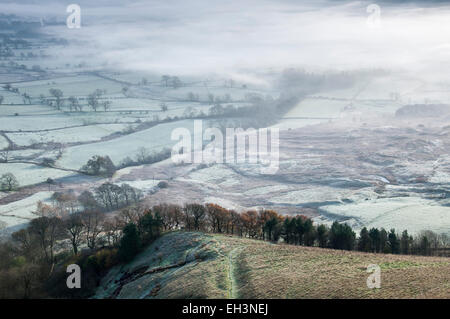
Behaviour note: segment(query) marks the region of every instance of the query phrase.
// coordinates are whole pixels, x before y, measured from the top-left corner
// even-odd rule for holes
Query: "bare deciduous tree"
[[[69,215],[64,221],[63,225],[66,232],[69,236],[70,241],[72,246],[73,252],[76,255],[78,252],[79,247],[82,242],[84,233],[84,227],[82,218],[80,213],[76,213]]]
[[[49,264],[53,264],[55,262],[54,255],[55,250],[54,249],[55,244],[58,239],[62,238],[62,220],[57,217],[47,217],[43,216],[32,220],[29,228],[31,233],[35,236],[44,255],[46,260]]]
[[[121,222],[119,218],[116,216],[115,218],[111,218],[105,221],[104,224],[104,232],[107,239],[108,244],[111,246],[116,246],[119,242],[119,241],[121,234],[121,230],[124,226]]]
[[[68,98],[69,104],[69,109],[72,113],[72,111],[77,111],[77,110],[81,111],[81,107],[79,102],[77,98],[73,96],[71,96]]]
[[[57,109],[60,110],[63,104],[63,98],[62,100],[63,94],[63,92],[59,89],[50,89],[49,91],[50,95],[52,95],[55,99],[55,104]]]
[[[99,100],[102,95],[103,95],[103,91],[99,89],[96,89],[93,93],[89,94],[88,97],[87,102],[88,100],[88,105],[96,112],[98,108],[100,105]]]
[[[97,211],[90,212],[83,212],[82,217],[84,227],[84,231],[86,239],[87,244],[90,249],[95,249],[98,243],[100,233],[102,232],[103,221],[104,219],[104,213]]]

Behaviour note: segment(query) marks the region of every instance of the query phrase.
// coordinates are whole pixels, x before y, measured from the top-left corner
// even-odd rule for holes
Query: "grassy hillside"
[[[450,259],[442,258],[373,254],[306,247],[270,244],[266,242],[219,235],[210,235],[198,233],[177,232],[164,235],[127,265],[113,268],[103,280],[95,298],[341,298],[450,298]],[[366,285],[368,274],[365,270],[369,264],[378,264],[381,268],[381,289],[368,289]]]

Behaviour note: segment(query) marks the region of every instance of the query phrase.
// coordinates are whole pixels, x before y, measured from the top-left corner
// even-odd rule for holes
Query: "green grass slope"
[[[443,258],[373,254],[306,247],[272,244],[260,241],[226,236],[187,232],[172,232],[164,235],[135,258],[131,263],[113,268],[102,281],[95,298],[302,298],[450,298],[450,259]],[[381,289],[367,289],[366,280],[369,275],[366,271],[368,264],[378,264],[381,268]]]

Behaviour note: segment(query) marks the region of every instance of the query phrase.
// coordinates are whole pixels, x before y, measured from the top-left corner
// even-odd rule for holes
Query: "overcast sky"
[[[367,23],[368,17],[367,6],[373,2],[356,1],[232,0],[197,0],[181,1],[177,0],[145,1],[75,1],[82,8],[82,28],[78,30],[61,27],[47,29],[71,40],[71,52],[81,54],[129,69],[160,70],[175,70],[179,73],[211,71],[228,72],[242,68],[259,68],[301,66],[312,69],[327,69],[380,68],[414,70],[418,72],[448,72],[450,53],[450,5],[443,1],[426,2],[392,1],[375,2],[381,8],[379,28]],[[46,18],[55,17],[65,22],[67,1],[1,1],[0,12]],[[79,46],[77,40],[88,41],[90,45]]]

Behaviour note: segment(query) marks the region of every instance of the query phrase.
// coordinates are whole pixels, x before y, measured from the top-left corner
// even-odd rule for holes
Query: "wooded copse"
[[[154,206],[153,210],[162,218],[164,230],[184,229],[190,231],[198,231],[227,234],[250,238],[297,245],[316,246],[326,248],[363,251],[364,252],[427,255],[438,255],[445,254],[445,250],[450,247],[450,238],[445,234],[437,234],[431,231],[423,231],[414,236],[410,235],[406,229],[399,233],[394,229],[389,230],[374,228],[369,230],[365,227],[361,230],[359,236],[349,225],[335,221],[330,227],[323,224],[314,224],[312,219],[300,214],[294,216],[282,215],[273,210],[248,210],[240,213],[234,210],[228,210],[218,205],[209,203],[204,205],[198,204],[187,204],[183,207],[176,205],[165,204]]]

